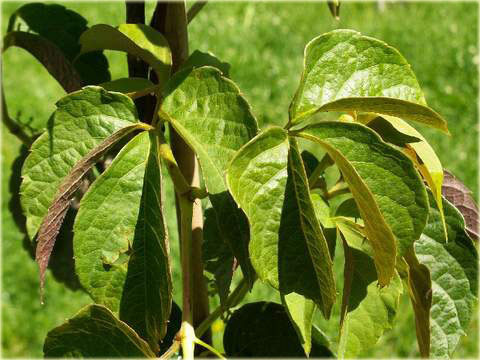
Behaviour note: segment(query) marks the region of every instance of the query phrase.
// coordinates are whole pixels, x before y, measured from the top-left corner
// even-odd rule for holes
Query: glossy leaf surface
[[[412,163],[403,153],[384,143],[376,133],[362,125],[352,123],[334,122],[323,122],[307,127],[299,131],[297,135],[318,143],[327,151],[341,171],[344,178],[349,186],[365,224],[367,237],[373,249],[375,262],[379,278],[380,285],[387,285],[394,273],[395,259],[396,253],[403,254],[408,247],[419,237],[426,223],[428,212],[428,202],[424,186]]]
[[[76,258],[76,270],[83,286],[96,303],[104,305],[117,314],[151,344],[153,349],[157,349],[159,340],[165,335],[167,322],[171,307],[171,283],[165,223],[162,212],[161,191],[161,176],[155,136],[143,132],[134,138],[124,147],[104,173],[95,181],[82,199],[74,228],[74,250]]]
[[[289,112],[291,124],[297,124],[315,112],[324,111],[373,112],[390,115],[421,122],[430,126],[436,127],[448,132],[445,121],[434,111],[425,106],[425,99],[417,80],[408,63],[398,51],[381,41],[362,35],[356,31],[339,29],[322,35],[309,42],[305,49],[304,69],[299,87],[292,102]]]
[[[233,159],[228,171],[227,178],[229,188],[237,202],[249,218],[251,238],[249,249],[252,263],[260,278],[279,290],[284,295],[294,292],[314,300],[328,319],[335,297],[335,288],[328,246],[315,214],[308,187],[308,181],[295,140],[289,139],[287,133],[282,128],[272,127],[261,133],[240,150]]]
[[[176,131],[197,154],[212,205],[217,215],[219,228],[225,242],[230,246],[242,269],[243,274],[252,285],[254,273],[249,260],[248,249],[248,224],[244,214],[239,210],[227,190],[225,179],[225,174],[228,164],[238,149],[252,138],[257,133],[257,124],[249,106],[234,83],[221,75],[220,71],[212,67],[203,67],[195,69],[186,69],[176,74],[169,82],[163,94],[164,100],[161,107],[160,116],[168,120]]]
[[[155,358],[155,354],[150,349],[147,343],[143,340],[126,324],[116,319],[112,312],[103,306],[97,305],[88,305],[81,310],[72,318],[62,325],[50,331],[47,335],[43,349],[45,357],[52,358],[68,357],[79,358],[103,358],[116,357],[125,358],[129,357],[140,358]]]
[[[138,116],[133,101],[125,95],[110,93],[99,87],[88,87],[68,95],[57,102],[57,109],[54,113],[47,132],[40,136],[34,143],[22,169],[21,201],[23,209],[27,219],[27,229],[29,236],[33,239],[56,196],[59,186],[77,163],[96,147],[115,132],[138,123]]]
[[[82,54],[98,50],[111,50],[122,51],[140,58],[150,65],[157,75],[160,84],[164,84],[168,79],[170,75],[171,63],[171,54],[168,43],[161,33],[149,26],[142,24],[123,24],[115,28],[111,26],[103,24],[98,24],[89,29],[82,34],[79,40]]]

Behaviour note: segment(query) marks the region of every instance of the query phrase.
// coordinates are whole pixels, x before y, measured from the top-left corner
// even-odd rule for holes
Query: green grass
[[[431,106],[447,119],[452,137],[447,137],[431,129],[419,128],[439,154],[442,163],[461,179],[478,195],[478,127],[477,123],[478,63],[478,5],[474,3],[403,3],[387,4],[386,11],[380,14],[375,3],[342,3],[340,22],[333,21],[324,3],[209,3],[190,26],[190,48],[212,52],[232,65],[231,76],[251,104],[261,126],[285,123],[288,106],[300,78],[304,45],[315,36],[336,28],[351,28],[385,41],[399,50],[411,64]],[[66,290],[51,277],[47,277],[46,300],[44,307],[39,304],[37,267],[22,247],[22,238],[8,209],[10,199],[9,184],[12,164],[19,151],[20,143],[2,127],[2,281],[2,343],[3,355],[7,357],[41,357],[44,338],[48,330],[58,325],[91,300],[83,293]],[[43,124],[55,108],[54,104],[63,94],[62,89],[30,55],[19,49],[9,49],[3,57],[4,85],[10,114],[25,120]],[[417,357],[413,315],[407,300],[402,298],[397,325],[382,338],[378,346],[367,355],[373,357]],[[102,3],[69,2],[64,5],[83,15],[91,25],[97,23],[121,24],[124,20],[124,2]],[[175,292],[175,300],[180,301],[179,287],[178,250],[176,238],[176,222],[172,205],[172,189],[168,184],[166,193],[170,204],[167,208],[169,230],[171,235]],[[468,337],[464,338],[456,353],[457,357],[477,357],[478,318],[476,316]],[[125,55],[108,52],[112,79],[127,75]],[[258,282],[248,300],[258,300],[265,296],[276,301],[278,296],[265,286]],[[5,31],[9,15],[21,4],[8,2],[2,4],[2,31]],[[335,318],[330,323],[318,319],[329,335],[335,337],[337,324]],[[215,340],[218,345],[222,334],[215,333]],[[152,13],[153,3],[148,3],[148,12]]]

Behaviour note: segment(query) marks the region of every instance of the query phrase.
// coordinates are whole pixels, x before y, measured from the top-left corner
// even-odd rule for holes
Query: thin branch
[[[332,161],[331,157],[327,154],[326,153],[319,163],[310,176],[308,180],[309,185],[311,189],[314,188],[319,177],[324,173],[325,169],[334,164],[333,159]]]
[[[188,25],[202,9],[207,3],[207,1],[196,1],[188,10],[187,15],[187,19]]]
[[[25,133],[21,126],[14,121],[10,117],[8,113],[7,107],[4,94],[3,86],[1,90],[2,104],[1,103],[2,111],[2,121],[7,128],[8,128],[10,132],[23,142],[29,148],[32,142],[32,137]]]
[[[197,336],[201,337],[210,327],[215,320],[221,316],[223,312],[227,311],[228,309],[237,305],[244,297],[247,293],[249,288],[247,280],[244,277],[239,284],[229,296],[226,301],[224,305],[221,305],[214,310],[197,328],[195,332]]]

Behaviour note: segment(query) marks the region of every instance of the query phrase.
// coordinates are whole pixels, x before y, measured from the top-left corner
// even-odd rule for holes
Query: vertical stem
[[[191,306],[183,318],[184,324],[188,323],[190,327],[182,329],[188,333],[189,329],[193,331],[193,326],[197,326],[209,315],[207,286],[203,274],[202,251],[203,233],[203,215],[201,205],[201,201],[197,199],[194,203],[190,202],[191,210],[191,219],[185,218],[184,211],[187,207],[182,198],[177,193],[177,216],[180,220],[179,234],[181,240],[182,272],[189,272],[188,276],[183,278],[183,295],[184,305]],[[188,57],[188,41],[187,18],[185,2],[158,2],[151,24],[163,33],[168,41],[172,52],[172,71],[177,72]],[[172,151],[183,175],[190,186],[200,187],[199,165],[194,152],[188,146],[172,127],[170,127],[170,138]],[[186,249],[183,239],[191,238]],[[190,261],[183,263],[185,256],[190,256]],[[209,334],[203,340],[207,342],[211,342]],[[184,348],[184,358],[188,357]],[[190,287],[186,287],[187,280]],[[190,221],[187,226],[186,221]]]

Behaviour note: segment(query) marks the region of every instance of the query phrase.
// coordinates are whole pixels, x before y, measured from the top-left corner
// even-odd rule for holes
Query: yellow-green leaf
[[[81,47],[81,54],[98,50],[111,50],[122,51],[140,58],[150,65],[157,75],[160,84],[164,84],[168,79],[170,75],[172,61],[170,49],[167,41],[161,33],[149,26],[142,24],[122,24],[116,28],[109,25],[101,24],[93,26],[82,34],[79,40]]]
[[[333,122],[320,122],[293,133],[299,136],[314,141],[323,147],[329,154],[341,171],[345,180],[349,186],[365,224],[365,230],[372,247],[380,285],[387,285],[394,274],[397,250],[401,254],[419,237],[426,223],[428,212],[428,202],[424,185],[410,160],[403,153],[384,143],[376,133],[362,125],[353,123]]]

